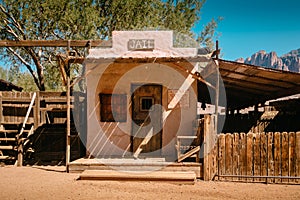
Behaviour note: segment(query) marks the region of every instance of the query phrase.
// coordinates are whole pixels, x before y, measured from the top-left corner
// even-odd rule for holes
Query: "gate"
[[[215,116],[211,115],[207,115],[204,119],[204,138],[203,147],[201,147],[203,155],[203,176],[204,180],[235,181],[250,182],[283,183],[300,183],[300,132],[288,132],[236,133],[216,134],[214,127]]]

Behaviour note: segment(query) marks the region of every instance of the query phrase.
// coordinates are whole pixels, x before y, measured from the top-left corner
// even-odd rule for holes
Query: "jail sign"
[[[154,48],[154,39],[129,39],[128,44],[128,50],[133,51],[146,51],[153,50]]]

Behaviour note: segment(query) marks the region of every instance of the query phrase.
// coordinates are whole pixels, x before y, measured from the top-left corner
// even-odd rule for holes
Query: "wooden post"
[[[218,115],[219,99],[219,93],[220,81],[219,66],[218,57],[218,53],[216,55],[216,61],[215,59],[216,67],[216,80],[215,97],[215,113],[216,117],[215,120],[215,124],[214,126],[216,134],[218,133]],[[218,42],[217,40],[216,42],[216,50],[217,52],[219,51]]]
[[[214,151],[215,145],[217,145],[216,141],[216,137],[214,125],[214,116],[212,115],[205,115],[204,118],[204,150],[203,169],[203,176],[205,181],[207,181],[212,180],[215,175],[217,171],[216,169],[217,165],[217,156],[215,155],[218,151]]]
[[[67,84],[66,88],[67,96],[67,126],[66,143],[66,172],[69,173],[70,154],[70,123],[71,119],[70,110],[71,105],[70,104],[70,64],[68,60],[67,67]],[[68,40],[68,43],[67,50],[70,51],[70,40]]]
[[[0,94],[0,126],[3,126],[2,125],[3,113],[2,100],[2,91]],[[2,127],[0,127],[0,128],[1,128]]]
[[[70,103],[70,78],[71,77],[67,76],[67,126],[66,143],[66,171],[69,172],[70,155],[70,119],[71,121],[70,116],[71,118],[70,113],[70,106],[71,108]]]
[[[40,123],[40,92],[36,92],[35,106],[34,111],[34,129],[37,129],[39,127]]]
[[[17,156],[17,165],[18,167],[23,166],[23,145],[21,137],[20,138],[18,134],[17,139],[17,145],[18,143],[17,151],[18,155]]]

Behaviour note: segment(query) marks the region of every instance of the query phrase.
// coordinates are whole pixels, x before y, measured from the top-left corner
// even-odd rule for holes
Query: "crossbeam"
[[[23,40],[19,41],[5,40],[0,40],[0,47],[69,47],[86,47],[109,46],[109,44],[107,44],[107,41],[99,40]]]

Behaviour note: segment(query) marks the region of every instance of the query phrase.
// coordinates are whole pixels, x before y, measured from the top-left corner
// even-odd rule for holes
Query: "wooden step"
[[[14,150],[14,146],[10,145],[6,145],[8,146],[0,146],[0,150]]]
[[[79,176],[79,180],[92,180],[113,181],[150,181],[171,182],[181,184],[194,184],[196,180],[196,176],[195,172],[191,171],[164,171],[142,172],[125,172],[110,170],[86,170]]]

